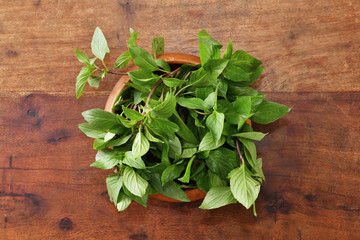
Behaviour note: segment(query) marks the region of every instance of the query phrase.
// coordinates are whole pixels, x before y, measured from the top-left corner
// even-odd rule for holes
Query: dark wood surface
[[[360,2],[340,0],[259,1],[255,0],[225,1],[206,0],[202,1],[122,1],[84,1],[46,1],[42,0],[16,1],[0,1],[0,239],[342,239],[360,239],[360,70]],[[256,129],[271,133],[258,145],[259,153],[263,158],[266,181],[257,201],[258,218],[238,204],[209,211],[198,209],[200,202],[186,203],[166,203],[150,199],[147,210],[134,202],[125,212],[119,213],[108,200],[105,183],[107,172],[89,167],[95,155],[91,141],[76,128],[82,121],[81,111],[97,107],[102,108],[117,78],[111,76],[96,90],[88,88],[81,100],[76,100],[74,90],[76,77],[81,65],[74,57],[74,47],[90,54],[91,37],[96,26],[101,27],[108,40],[111,52],[106,62],[112,62],[124,50],[129,26],[140,32],[138,44],[149,49],[152,36],[165,36],[166,52],[198,53],[197,32],[203,28],[225,45],[230,36],[236,49],[243,49],[262,60],[266,68],[263,75],[254,87],[267,94],[267,98],[294,107],[289,115],[275,123],[265,126],[256,125]]]

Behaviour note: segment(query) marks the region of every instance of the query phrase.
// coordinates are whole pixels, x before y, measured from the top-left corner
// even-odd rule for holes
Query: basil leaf
[[[184,140],[190,143],[196,144],[196,146],[199,142],[195,135],[193,133],[188,127],[182,120],[176,111],[175,111],[173,115],[171,116],[169,120],[176,124],[179,128],[179,130],[177,133],[178,136]]]
[[[126,164],[131,167],[139,169],[144,169],[146,168],[145,164],[141,158],[140,157],[135,159],[131,151],[127,151],[126,153],[125,151],[125,155],[122,161],[125,165]]]
[[[168,140],[169,147],[169,151],[168,155],[172,158],[177,159],[175,158],[179,158],[182,152],[182,148],[180,140],[175,136],[171,138],[166,139]]]
[[[228,149],[224,148],[218,148],[218,149],[211,151],[208,158],[206,160],[206,164],[210,170],[218,175],[223,179],[226,179],[230,171],[234,169],[235,167],[239,167],[240,161],[236,151],[232,151]]]
[[[107,42],[104,35],[99,27],[97,27],[94,32],[94,33],[91,44],[91,48],[94,55],[98,58],[103,61],[106,53],[110,53]]]
[[[170,121],[165,119],[149,118],[148,122],[147,123],[149,126],[155,130],[161,131],[161,132],[165,133],[172,134],[175,132],[179,131],[179,126],[174,123]]]
[[[177,87],[184,84],[188,82],[187,80],[182,80],[175,78],[163,78],[163,81],[166,86],[171,87]]]
[[[213,209],[221,207],[230,204],[235,203],[237,202],[232,193],[229,187],[225,186],[220,186],[222,187],[214,187],[210,189],[199,208],[204,209]]]
[[[288,113],[288,112],[292,109],[284,105],[273,102],[267,101],[263,101],[259,106],[257,110],[253,116],[252,115],[251,120],[257,123],[263,124],[267,124],[275,121]]]
[[[143,88],[146,88],[149,93],[151,89],[156,83],[159,79],[159,76],[151,72],[146,70],[140,69],[141,70],[131,71],[133,72],[128,72],[129,77],[133,84],[135,84],[139,85]],[[143,92],[140,88],[139,90]]]
[[[134,31],[131,27],[130,29],[130,36],[131,36],[129,40],[128,41],[127,45],[130,46],[135,46],[136,44],[137,37],[139,32],[134,32]]]
[[[229,39],[229,43],[224,53],[223,58],[224,59],[230,59],[232,55],[233,48],[233,44],[231,39]]]
[[[133,143],[132,148],[133,157],[136,159],[146,154],[148,151],[150,147],[150,144],[148,140],[142,133],[143,132],[138,132],[135,138]]]
[[[184,183],[189,183],[190,179],[190,176],[192,164],[195,158],[195,156],[193,156],[190,160],[187,165],[186,170],[183,176],[184,177],[179,178],[178,180]]]
[[[138,174],[130,167],[125,167],[125,169],[123,173],[123,183],[130,192],[135,195],[141,197],[146,194],[146,191],[148,186],[148,182],[144,179]]]
[[[197,36],[199,40],[199,47],[201,63],[204,64],[210,59],[214,59],[219,58],[221,53],[220,50],[222,47],[222,45],[212,38],[205,30],[201,30],[198,34]]]
[[[107,143],[102,139],[94,139],[93,145],[93,149],[98,150],[104,150],[102,149],[106,148]]]
[[[150,132],[148,128],[149,127],[145,127],[145,135],[148,140],[152,142],[156,142],[163,143],[163,141],[153,136]]]
[[[238,137],[239,140],[244,146],[251,156],[247,158],[247,159],[250,165],[253,167],[255,166],[255,162],[257,158],[256,146],[255,145],[253,141],[245,138]]]
[[[157,64],[156,63],[154,59],[149,52],[148,52],[142,48],[137,46],[129,46],[129,51],[133,61],[135,65],[136,65],[145,70],[151,71],[155,71],[158,70]]]
[[[197,148],[186,148],[188,149],[183,149],[182,153],[180,157],[181,158],[190,158],[197,152]]]
[[[166,196],[177,200],[187,202],[191,202],[185,193],[185,192],[176,186],[175,182],[172,181],[168,182],[162,186],[160,174],[150,174],[150,183],[153,188],[157,191]]]
[[[116,125],[118,125],[117,114],[112,113],[101,109],[93,109],[85,111],[82,114],[85,120],[95,127],[101,129],[110,129]]]
[[[185,168],[185,162],[183,161],[181,161],[177,163],[169,166],[162,172],[161,179],[162,185],[166,184],[166,183],[174,180],[179,177],[181,173]]]
[[[155,37],[157,38],[153,38],[152,41],[151,45],[152,45],[153,52],[155,56],[162,54],[164,50],[164,38],[162,37]]]
[[[199,98],[193,98],[177,97],[176,100],[179,105],[186,108],[191,109],[198,109],[209,112],[208,111],[208,110],[205,106],[205,104],[203,100]]]
[[[237,168],[233,170],[229,173],[230,183],[230,187],[231,191],[236,199],[245,207],[248,209],[253,205],[255,201],[258,196],[260,189],[260,184],[257,180],[253,179],[250,172],[246,167],[244,164],[239,168]]]
[[[141,197],[137,196],[133,194],[124,186],[122,187],[124,188],[122,188],[125,194],[130,198],[140,204],[144,206],[145,207],[147,207],[148,194],[146,194]]]
[[[101,77],[99,76],[90,76],[87,80],[90,86],[93,87],[98,88],[101,80]]]
[[[104,142],[107,142],[116,136],[116,134],[111,132],[107,132],[105,136],[104,137]]]
[[[209,131],[203,138],[200,143],[199,147],[199,151],[203,151],[216,149],[217,148],[221,146],[225,143],[225,138],[222,136],[218,142],[216,143],[213,138],[211,133]]]
[[[111,169],[119,163],[121,162],[116,158],[116,157],[114,152],[102,150],[103,151],[98,151],[98,152],[95,158],[96,160],[95,162],[90,165],[91,166],[107,170],[107,169]]]
[[[156,64],[163,69],[165,70],[163,71],[170,72],[171,70],[171,69],[168,63],[162,59],[155,59]]]
[[[262,170],[262,158],[258,158],[257,160],[256,158],[255,165],[256,165],[255,170],[256,172],[259,176],[260,177],[265,181],[266,180]]]
[[[144,117],[140,112],[139,114],[139,112],[132,109],[127,108],[123,106],[122,105],[122,109],[125,115],[130,119],[134,121],[139,121],[145,118]]]
[[[131,198],[130,198],[126,195],[123,193],[121,191],[118,199],[118,203],[116,205],[117,209],[119,212],[124,210],[128,208],[128,207],[131,203],[132,202]]]
[[[223,113],[219,113],[215,111],[211,114],[211,115],[207,117],[206,121],[206,125],[210,131],[211,135],[212,136],[215,143],[216,143],[220,140],[224,126],[224,115]]]
[[[109,147],[120,146],[124,144],[129,140],[132,135],[133,134],[128,134],[130,135],[126,135],[116,139],[113,139],[106,144],[106,147]]]
[[[91,74],[87,67],[83,67],[80,71],[77,77],[76,82],[76,98],[79,99],[83,92],[83,90],[87,81]]]
[[[109,175],[106,180],[106,184],[108,192],[110,199],[110,201],[116,205],[120,191],[122,187],[122,184],[123,178],[121,175],[117,174],[111,174],[113,175]]]
[[[127,66],[131,59],[131,56],[129,51],[126,51],[120,55],[117,59],[114,65],[113,69],[119,69],[123,68]]]
[[[260,141],[268,134],[266,134],[259,132],[244,132],[235,134],[231,135],[233,136],[249,139],[259,141]]]
[[[85,64],[89,66],[90,64],[91,66],[90,61],[90,60],[88,56],[84,53],[76,49],[75,48],[75,53],[77,58],[79,61],[80,62]]]
[[[208,171],[210,187],[212,188],[213,187],[227,186],[227,182],[226,180],[222,180],[219,176],[219,175],[216,174],[211,171]]]
[[[168,118],[173,115],[176,105],[176,100],[175,96],[171,93],[168,92],[163,102],[158,105],[151,110],[150,113],[153,117],[162,118]]]
[[[106,131],[102,129],[97,128],[92,125],[88,123],[83,123],[78,125],[79,129],[87,136],[91,138],[104,138],[107,132],[108,131]]]

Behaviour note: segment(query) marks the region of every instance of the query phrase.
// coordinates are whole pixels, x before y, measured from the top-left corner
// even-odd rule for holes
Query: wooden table
[[[54,1],[29,0],[25,1],[10,1],[0,0],[0,19],[0,239],[343,239],[360,239],[360,69],[360,2],[347,0],[239,1],[172,1],[107,0],[93,1],[80,0]],[[258,146],[267,180],[257,201],[258,218],[238,204],[209,211],[198,209],[200,202],[178,204],[150,200],[147,210],[134,202],[125,212],[119,213],[109,201],[104,180],[108,172],[89,167],[95,155],[91,141],[76,128],[83,120],[80,112],[93,108],[102,108],[117,78],[111,76],[96,90],[88,88],[80,100],[75,99],[75,80],[81,65],[74,56],[75,47],[90,54],[91,37],[96,26],[101,27],[108,40],[111,52],[106,62],[113,62],[126,48],[129,26],[140,32],[138,44],[149,50],[152,37],[162,35],[166,40],[166,52],[198,53],[197,31],[205,29],[225,46],[230,36],[236,49],[244,49],[263,61],[266,68],[262,77],[254,86],[260,91],[267,94],[267,98],[293,107],[292,112],[282,120],[267,126],[257,126],[258,130],[271,133]]]

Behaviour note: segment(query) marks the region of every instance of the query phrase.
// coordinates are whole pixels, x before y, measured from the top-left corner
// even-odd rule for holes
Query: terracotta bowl
[[[199,57],[194,55],[179,53],[171,53],[167,54],[163,54],[157,57],[164,60],[170,64],[187,64],[196,65],[201,63]],[[112,107],[117,97],[120,93],[126,86],[124,83],[129,81],[129,77],[127,75],[123,75],[119,80],[111,92],[108,99],[106,103],[105,110],[110,112],[112,111]],[[185,191],[190,201],[194,201],[199,200],[204,198],[207,193],[199,189],[189,189]],[[170,202],[181,202],[181,201],[173,199],[159,193],[157,194],[151,195],[148,197],[160,200]],[[131,71],[138,69],[138,67],[134,65],[128,70]]]

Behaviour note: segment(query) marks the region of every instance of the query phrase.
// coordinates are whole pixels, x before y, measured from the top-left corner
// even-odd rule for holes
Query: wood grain
[[[241,0],[237,1],[178,1],[100,0],[95,2],[82,0],[52,1],[33,0],[25,1],[0,1],[0,234],[1,239],[220,239],[360,239],[360,177],[360,86],[359,82],[360,52],[360,3],[356,1],[335,0],[331,1],[274,1]],[[124,49],[130,26],[139,32],[139,44],[149,50],[152,37],[162,35],[166,40],[166,51],[198,54],[196,33],[203,28],[225,45],[231,36],[236,49],[244,49],[262,60],[267,69],[254,87],[267,94],[267,98],[294,107],[288,116],[270,125],[254,125],[257,130],[270,133],[258,146],[259,155],[263,158],[264,172],[267,180],[256,203],[258,218],[238,204],[208,211],[198,209],[200,202],[186,203],[167,203],[150,199],[147,210],[134,202],[125,212],[119,213],[109,201],[104,180],[111,171],[103,171],[89,167],[96,153],[92,148],[92,142],[76,128],[82,121],[81,112],[91,108],[102,108],[117,78],[112,76],[102,83],[99,89],[86,88],[83,97],[76,101],[74,92],[75,78],[81,66],[74,57],[74,47],[90,54],[90,42],[95,26],[100,26],[107,37],[111,52],[106,61],[110,64]]]

